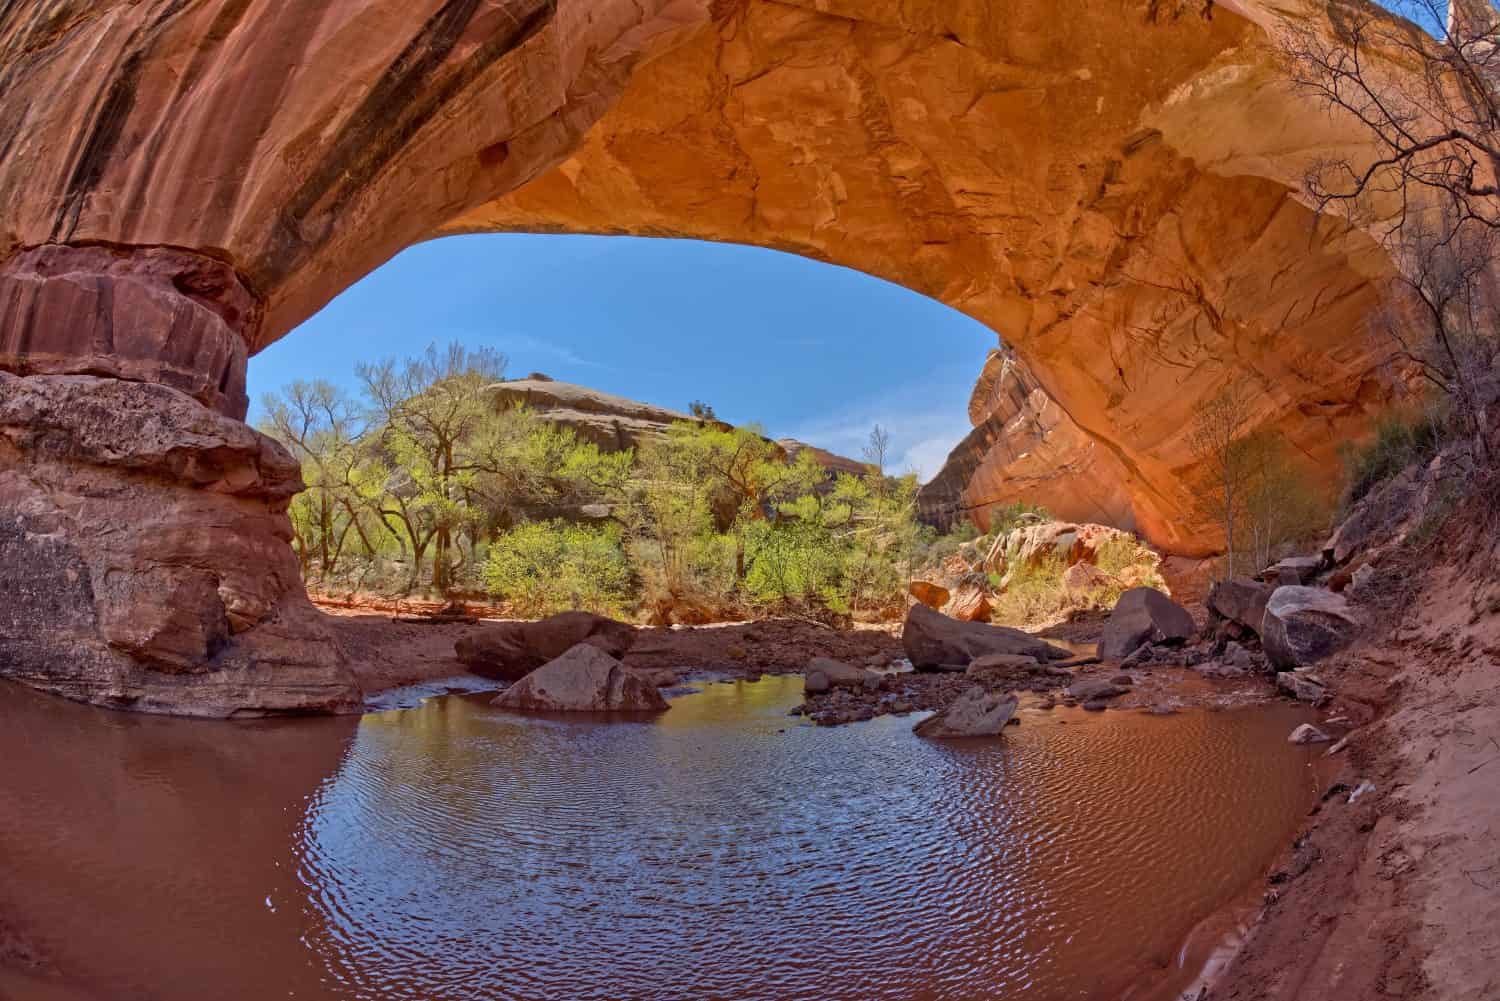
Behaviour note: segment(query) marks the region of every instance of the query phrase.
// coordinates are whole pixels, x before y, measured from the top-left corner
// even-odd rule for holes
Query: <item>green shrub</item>
[[[611,526],[600,528],[555,521],[525,523],[498,535],[490,545],[484,571],[485,585],[491,594],[511,601],[521,615],[545,615],[567,610],[580,609],[620,616],[631,599],[631,575],[618,528]]]
[[[1052,521],[1050,513],[1043,507],[1025,502],[1016,502],[1012,504],[990,509],[990,535],[1004,535],[1030,521]]]
[[[993,601],[992,621],[1011,626],[1024,627],[1043,623],[1060,618],[1070,607],[1072,598],[1063,582],[1063,576],[1068,567],[1064,557],[1054,555],[1029,563],[1019,563],[1010,572],[1006,590]]]
[[[1010,571],[1005,591],[994,600],[992,620],[1000,624],[1018,627],[1041,627],[1065,620],[1072,612],[1095,609],[1112,609],[1123,591],[1133,587],[1146,586],[1165,591],[1166,585],[1159,571],[1159,558],[1148,548],[1129,535],[1107,539],[1097,550],[1095,566],[1107,577],[1103,584],[1089,589],[1069,589],[1063,580],[1069,567],[1063,556],[1053,555],[1031,563],[1014,563]]]
[[[1396,475],[1410,464],[1430,460],[1443,444],[1442,423],[1437,419],[1426,415],[1392,414],[1381,419],[1371,440],[1361,445],[1347,445],[1341,449],[1347,484],[1344,493],[1343,506],[1346,511],[1381,483]]]
[[[775,606],[785,604],[823,604],[838,612],[848,611],[839,587],[842,578],[841,553],[831,534],[819,522],[808,520],[789,520],[782,524],[761,522],[751,525],[747,535],[748,570],[745,581],[745,590],[752,603],[759,606]]]

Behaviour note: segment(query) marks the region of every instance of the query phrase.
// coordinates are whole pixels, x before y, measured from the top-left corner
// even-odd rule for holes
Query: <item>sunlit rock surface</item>
[[[919,492],[919,510],[924,520],[945,529],[966,518],[988,532],[993,508],[1020,503],[1039,505],[1058,519],[1134,529],[1135,517],[1125,468],[1116,456],[1101,443],[1085,434],[1044,390],[1011,351],[996,349],[990,353],[970,400],[969,415],[975,429],[952,451],[942,470]]]
[[[233,418],[244,415],[244,361],[408,244],[447,233],[482,231],[584,232],[696,237],[769,246],[860,269],[944,301],[993,328],[1037,384],[1022,403],[1004,386],[981,418],[1034,412],[1047,431],[1025,449],[994,439],[970,449],[974,474],[948,495],[976,508],[1006,498],[1032,472],[1022,453],[1084,462],[1053,488],[1090,510],[1056,510],[1060,516],[1133,522],[1151,541],[1176,554],[1213,550],[1217,533],[1194,513],[1194,459],[1185,440],[1193,406],[1238,376],[1261,388],[1254,423],[1282,430],[1311,464],[1329,462],[1338,439],[1365,426],[1387,396],[1378,344],[1366,331],[1389,262],[1368,234],[1313,217],[1299,191],[1306,167],[1329,154],[1368,158],[1363,131],[1292,92],[1268,33],[1284,18],[1327,33],[1325,6],[1311,0],[1093,3],[1077,0],[435,0],[158,4],[119,0],[19,0],[0,8],[0,370],[31,376],[82,374],[174,387],[193,405]],[[206,533],[231,550],[245,533],[232,495],[173,479]],[[0,473],[31,477],[42,457],[26,437],[0,458]],[[273,577],[285,560],[265,554],[236,572]],[[127,451],[138,426],[121,421],[115,447]],[[912,366],[921,366],[924,331],[912,330]],[[59,543],[94,529],[63,521]],[[106,462],[90,476],[135,476]]]

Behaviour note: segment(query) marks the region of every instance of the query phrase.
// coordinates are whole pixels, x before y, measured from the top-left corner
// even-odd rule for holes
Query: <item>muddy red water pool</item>
[[[0,927],[26,946],[0,950],[0,998],[194,999],[730,999],[1097,999],[1144,996],[1140,984],[1183,972],[1182,944],[1194,927],[1254,886],[1313,801],[1310,752],[1285,741],[1306,713],[1287,705],[1153,717],[1138,713],[1034,712],[997,742],[935,743],[911,735],[912,716],[825,730],[784,715],[802,697],[799,677],[704,685],[657,718],[630,722],[514,716],[489,706],[487,696],[454,696],[364,718],[229,724],[112,714],[6,686],[0,712]]]

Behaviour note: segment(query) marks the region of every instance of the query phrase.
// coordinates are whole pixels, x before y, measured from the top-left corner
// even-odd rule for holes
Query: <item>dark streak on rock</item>
[[[172,96],[165,106],[161,116],[161,121],[170,122],[175,118],[175,112],[185,95],[189,94],[203,75],[211,58],[243,19],[251,0],[229,0],[219,11],[203,39],[203,43],[195,49],[191,62],[176,84]],[[123,228],[127,231],[140,211],[150,188],[148,172],[147,178],[136,185],[120,211]],[[146,164],[154,161],[169,133],[166,128],[155,129],[142,155]]]
[[[378,176],[433,117],[489,67],[520,46],[550,21],[556,12],[556,0],[533,0],[530,11],[516,20],[513,29],[486,40],[475,53],[440,81],[433,78],[462,36],[479,7],[479,0],[447,0],[385,71],[339,131],[317,167],[287,203],[258,267],[252,269],[270,287],[277,285],[303,261],[309,252],[327,240],[332,227],[320,225],[316,236],[307,238],[302,225],[316,212],[320,218],[334,218]]]
[[[170,0],[145,27],[139,30],[126,48],[128,53],[119,68],[110,75],[112,81],[104,98],[93,116],[93,123],[81,150],[74,159],[74,166],[65,189],[62,206],[50,236],[53,242],[64,242],[71,238],[77,227],[87,197],[100,181],[121,138],[134,104],[136,88],[148,58],[163,28],[186,4],[188,0]]]

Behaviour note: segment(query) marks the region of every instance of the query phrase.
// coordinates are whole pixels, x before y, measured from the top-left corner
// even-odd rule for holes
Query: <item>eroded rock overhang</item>
[[[766,245],[857,268],[942,300],[994,328],[1071,427],[1107,452],[1135,523],[1168,551],[1211,550],[1215,531],[1195,516],[1184,432],[1192,406],[1231,378],[1247,377],[1265,389],[1256,421],[1277,426],[1315,464],[1385,402],[1378,348],[1364,330],[1390,262],[1367,235],[1312,216],[1298,193],[1306,166],[1327,155],[1367,156],[1364,133],[1293,92],[1270,33],[1288,20],[1326,31],[1324,4],[1143,0],[1107,5],[1049,0],[563,0],[151,4],[67,2],[9,4],[0,17],[0,200],[0,268],[12,281],[39,260],[137,249],[207,262],[201,284],[163,299],[152,261],[97,260],[95,274],[149,305],[130,331],[87,295],[91,274],[72,266],[72,288],[4,321],[0,364],[12,371],[87,371],[164,381],[229,414],[244,408],[235,333],[251,353],[283,335],[338,292],[410,243],[447,232],[513,230],[674,235]],[[920,364],[923,332],[912,331],[913,364]]]

